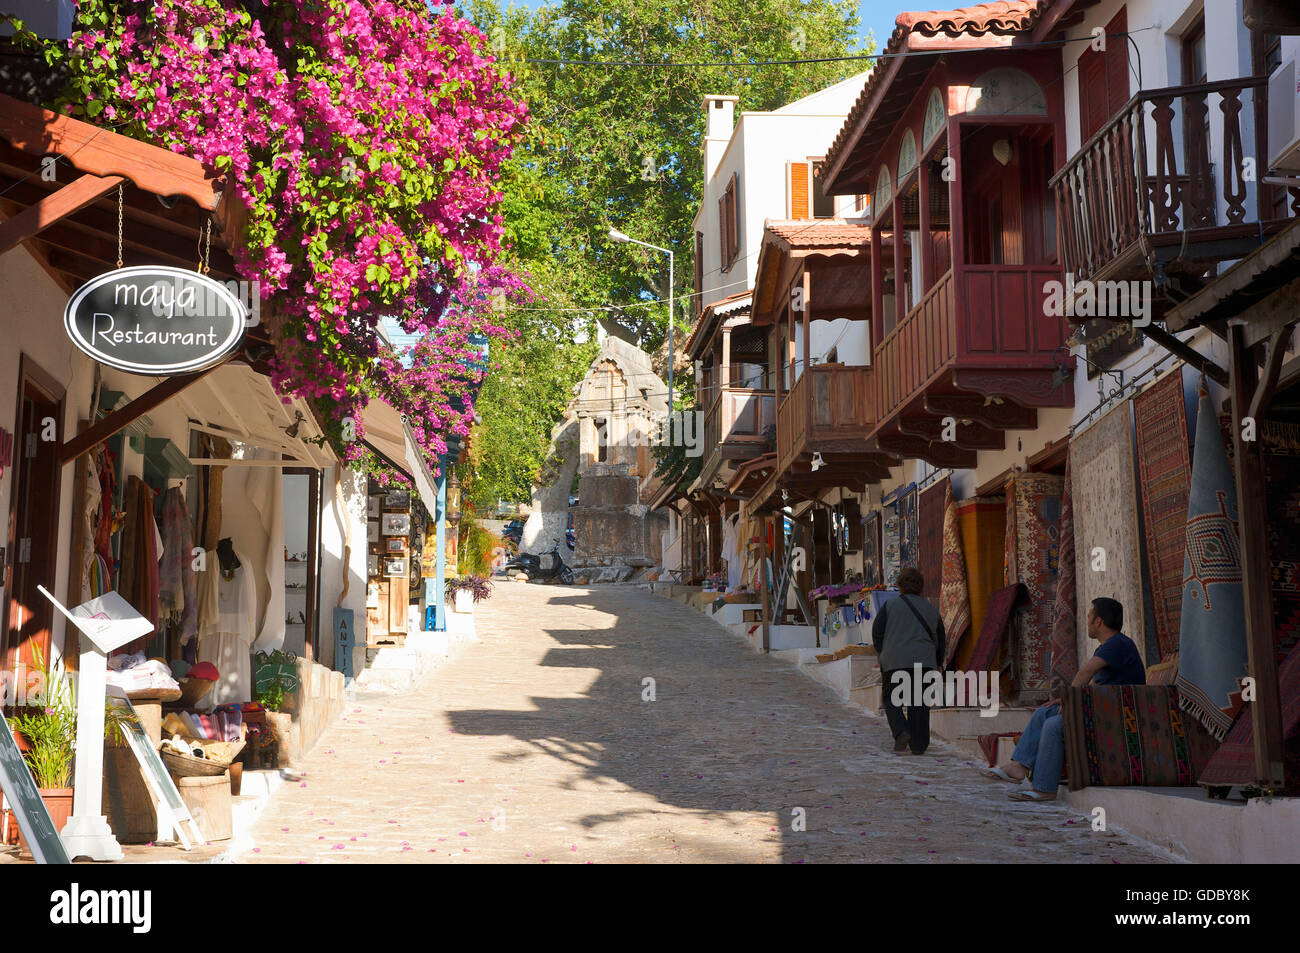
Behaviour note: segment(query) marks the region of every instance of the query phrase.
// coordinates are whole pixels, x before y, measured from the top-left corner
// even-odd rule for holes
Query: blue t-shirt
[[[1096,673],[1093,678],[1093,684],[1145,685],[1145,668],[1139,653],[1133,641],[1122,633],[1117,633],[1098,647],[1093,655],[1106,661],[1106,666]]]

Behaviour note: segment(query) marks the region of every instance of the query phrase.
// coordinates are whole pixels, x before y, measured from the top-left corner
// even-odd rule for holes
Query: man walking
[[[921,596],[925,582],[923,573],[909,566],[900,572],[898,580],[899,596],[881,607],[872,627],[872,640],[876,650],[882,674],[883,706],[895,741],[894,750],[900,752],[910,747],[914,755],[924,754],[930,742],[929,709],[924,703],[923,686],[924,672],[942,670],[945,651],[945,634],[942,619],[937,608]],[[896,692],[907,701],[905,706],[896,703]]]
[[[1064,762],[1064,733],[1059,701],[1053,701],[1039,708],[1031,718],[1008,763],[984,770],[986,777],[1017,783],[1032,775],[1032,787],[1028,790],[1018,790],[1008,796],[1014,801],[1051,801],[1056,799]],[[1136,646],[1121,630],[1123,622],[1123,606],[1114,599],[1102,597],[1093,600],[1088,616],[1088,635],[1101,643],[1092,657],[1081,667],[1072,682],[1073,687],[1095,684],[1145,684],[1145,669]]]

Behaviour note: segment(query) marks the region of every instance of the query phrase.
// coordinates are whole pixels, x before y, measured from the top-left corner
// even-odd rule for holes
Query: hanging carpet
[[[1005,535],[1015,543],[1008,548],[1012,561],[1008,563],[1008,583],[1019,582],[1025,586],[1029,607],[1013,619],[1013,655],[1016,686],[1022,703],[1047,700],[1049,692],[1049,675],[1051,668],[1051,638],[1060,553],[1059,534],[1063,476],[1041,473],[1016,473],[1008,489],[1008,524]]]
[[[943,536],[946,502],[949,496],[949,479],[945,478],[925,490],[919,496],[919,535],[917,568],[923,573],[925,582],[922,594],[927,600],[937,604],[941,596],[943,568]]]
[[[1005,531],[1005,498],[999,495],[965,499],[956,505],[962,549],[965,564],[970,611],[970,620],[967,638],[955,649],[958,669],[968,669],[971,656],[980,635],[991,598],[996,591],[1003,588],[1003,543]]]
[[[1252,705],[1245,705],[1228,734],[1198,779],[1199,784],[1209,787],[1252,785],[1257,783],[1254,746]],[[1300,755],[1296,741],[1300,734],[1300,650],[1292,650],[1280,668],[1278,676],[1281,707],[1283,737],[1287,744],[1286,775],[1292,787],[1300,778]]]
[[[1162,660],[1178,651],[1188,504],[1191,471],[1183,377],[1180,366],[1135,397],[1133,403],[1147,568],[1151,580],[1156,638]]]
[[[989,601],[983,625],[968,664],[960,667],[967,671],[998,671],[1003,639],[1011,623],[1012,612],[1025,604],[1026,590],[1022,584],[1017,583],[996,591]]]
[[[1070,466],[1071,453],[1067,456],[1065,477],[1063,481],[1059,524],[1057,536],[1060,548],[1056,591],[1053,603],[1051,621],[1049,689],[1068,687],[1077,673],[1079,665],[1077,650],[1077,626],[1075,545]]]
[[[944,668],[949,668],[961,643],[971,628],[971,616],[970,599],[957,504],[952,495],[950,480],[944,480],[945,500],[942,541],[943,547],[939,606],[945,629],[946,638]]]

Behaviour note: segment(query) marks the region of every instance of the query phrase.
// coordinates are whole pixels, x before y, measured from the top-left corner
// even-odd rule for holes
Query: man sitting
[[[1055,801],[1064,762],[1064,733],[1059,701],[1053,701],[1036,710],[1020,739],[1008,763],[983,771],[987,777],[1019,783],[1032,774],[1031,789],[1014,791],[1009,797],[1018,801]],[[1094,654],[1079,670],[1071,685],[1077,687],[1093,684],[1145,684],[1145,669],[1136,646],[1130,638],[1122,633],[1123,606],[1114,599],[1102,597],[1092,600],[1087,623],[1089,636],[1101,643]]]

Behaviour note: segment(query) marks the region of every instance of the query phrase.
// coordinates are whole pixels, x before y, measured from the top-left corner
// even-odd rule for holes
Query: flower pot
[[[460,590],[455,593],[454,610],[458,613],[472,613],[474,609],[473,593],[465,590]]]
[[[273,712],[269,711],[265,713],[267,727],[275,740],[276,762],[277,767],[292,767],[298,753],[294,737],[292,716],[286,712]]]
[[[65,788],[40,788],[39,792],[53,823],[54,829],[60,834],[73,813],[73,787]],[[28,858],[32,856],[20,831],[19,837],[20,857]]]

